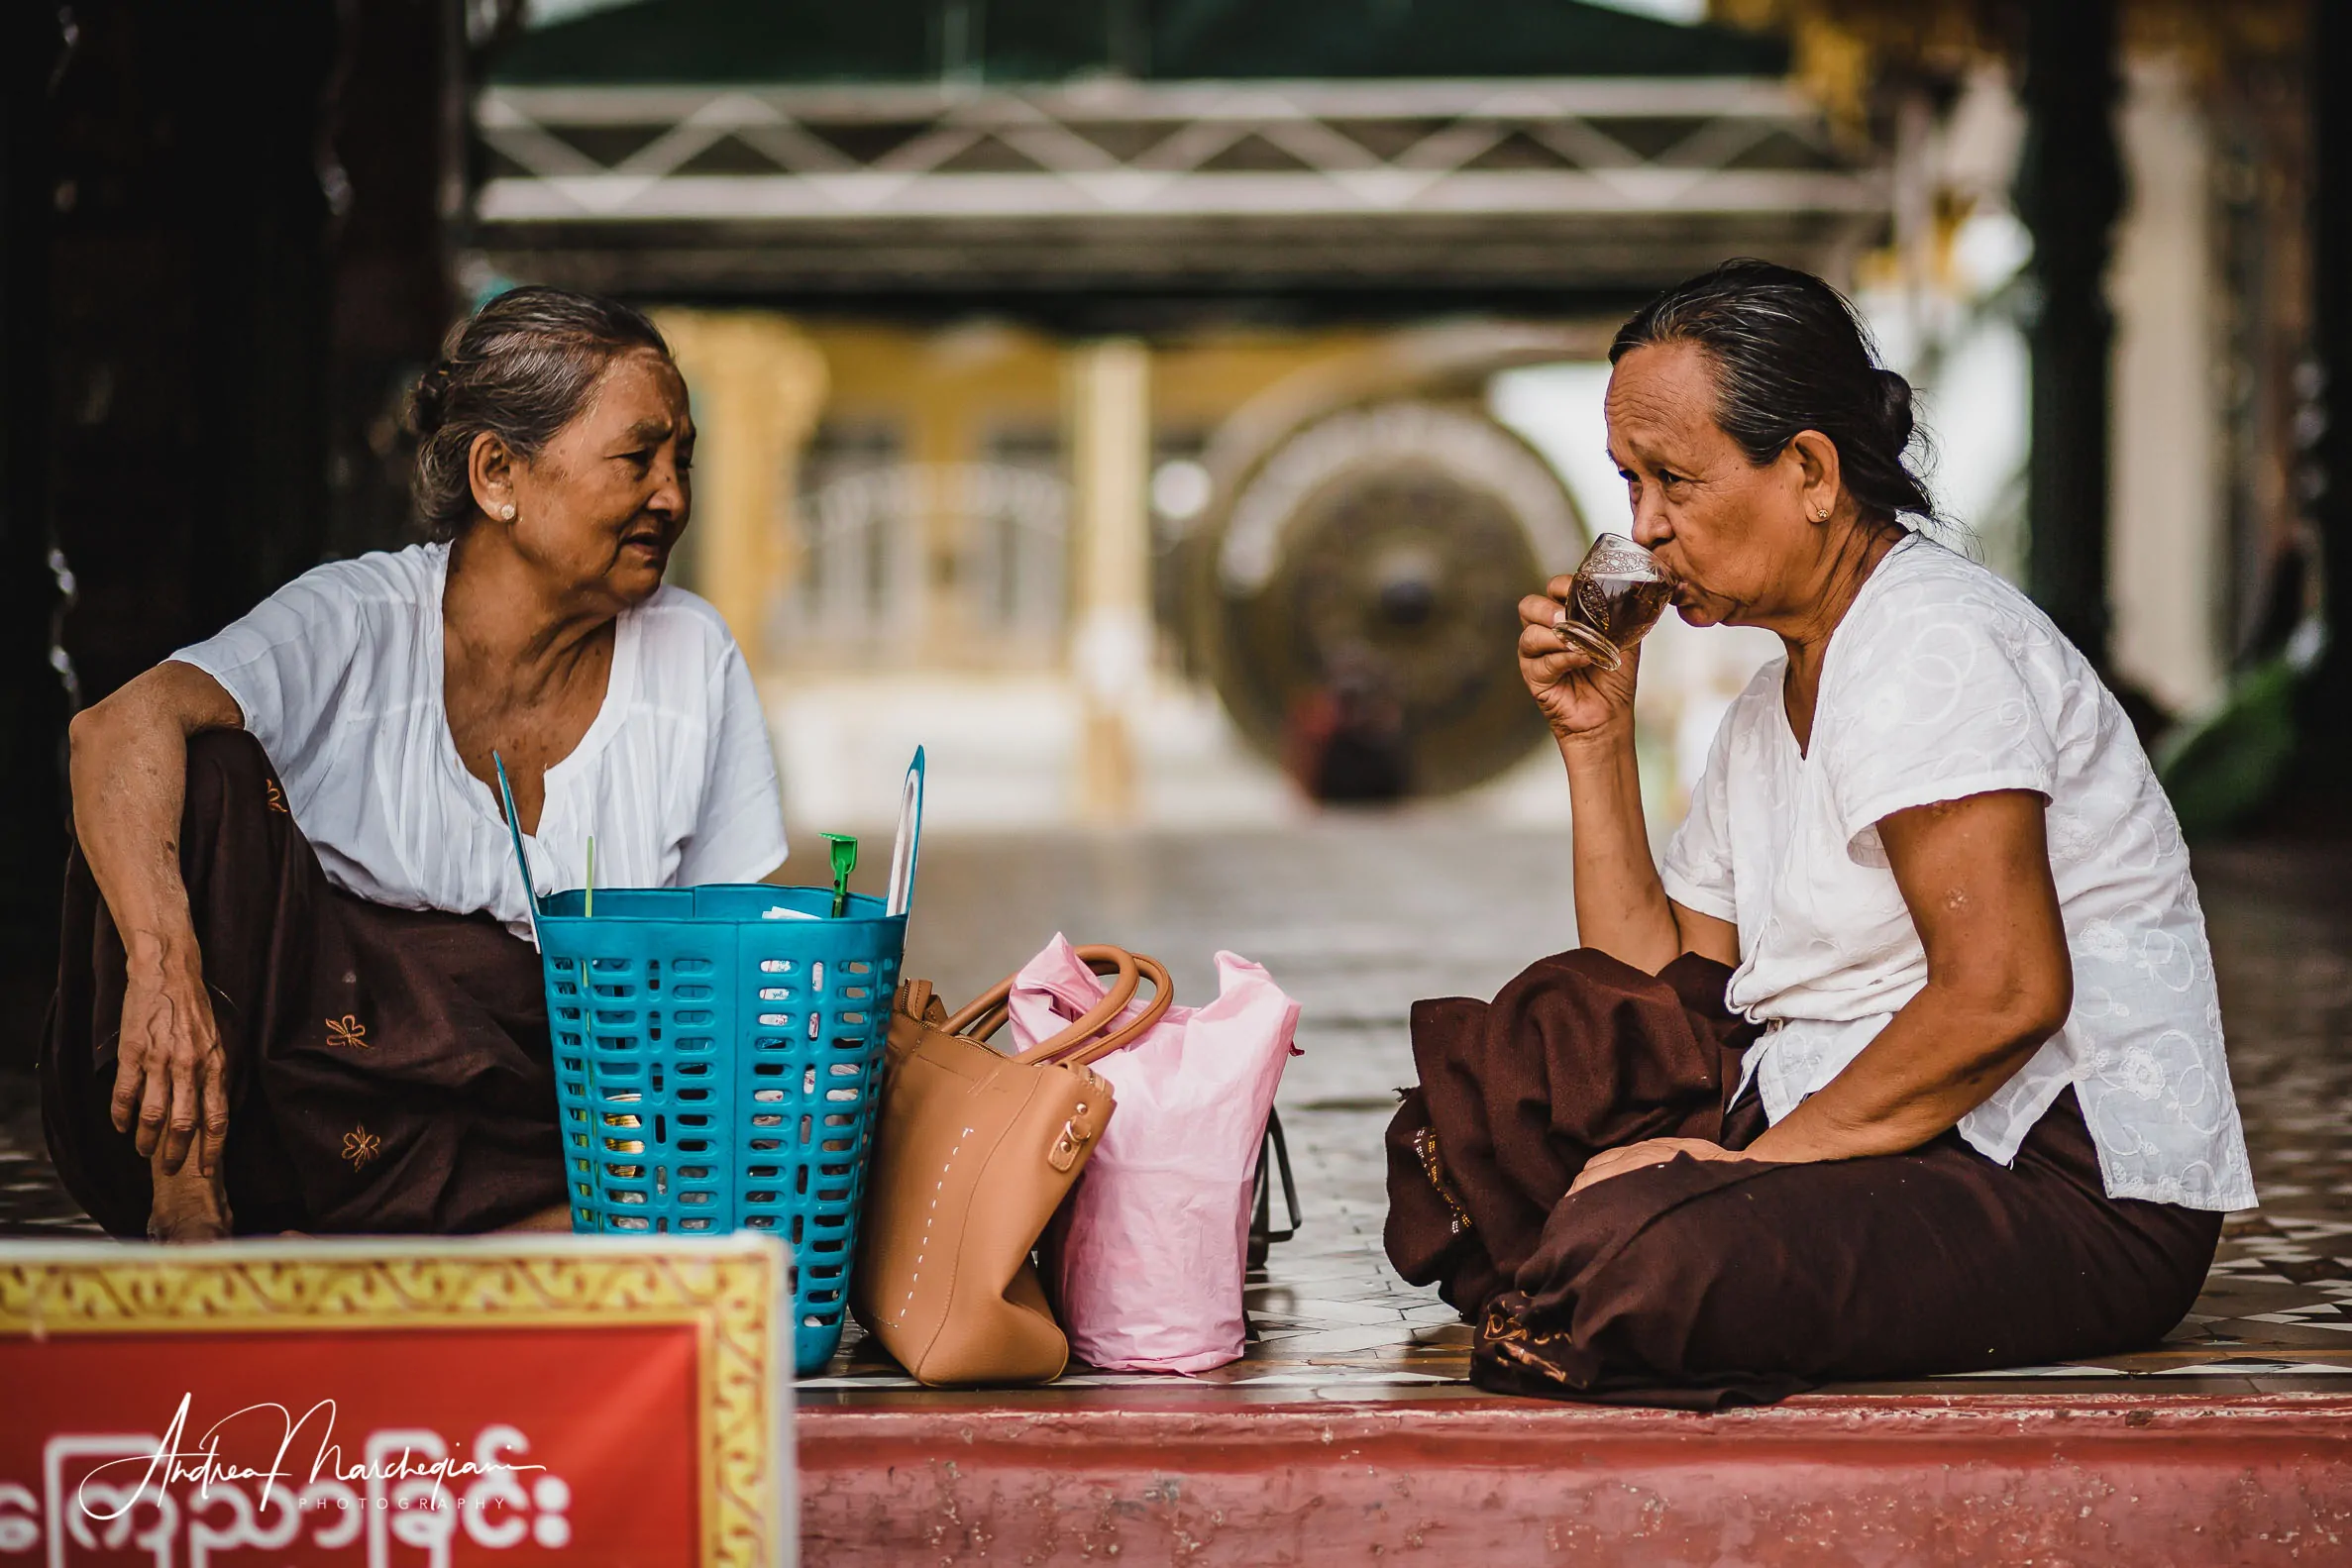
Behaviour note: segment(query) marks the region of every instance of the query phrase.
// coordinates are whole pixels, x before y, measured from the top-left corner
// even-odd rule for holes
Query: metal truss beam
[[[1283,272],[1286,249],[1354,251],[1353,274],[1428,271],[1432,247],[1458,246],[1465,225],[1496,224],[1513,244],[1609,249],[1665,225],[1686,231],[1672,251],[1849,244],[1860,230],[1884,221],[1889,183],[1834,145],[1817,111],[1780,82],[1748,78],[1128,84],[1011,90],[948,87],[492,87],[474,106],[490,170],[476,204],[491,248],[594,250],[601,239],[637,253],[651,245],[782,246],[772,265],[791,271],[839,269],[859,251],[929,277],[1016,270],[1083,236],[1098,264],[1122,232],[1162,254],[1161,234],[1183,239],[1157,262],[1131,256],[1123,265],[1190,274]],[[1460,258],[1464,273],[1518,276],[1529,269],[1493,259]]]

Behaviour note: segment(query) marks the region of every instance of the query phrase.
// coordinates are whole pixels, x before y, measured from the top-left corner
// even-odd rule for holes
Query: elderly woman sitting
[[[1818,278],[1759,262],[1733,262],[1654,300],[1619,332],[1606,406],[1610,450],[1629,486],[1635,535],[1673,575],[1686,622],[1768,627],[1784,645],[1726,714],[1685,821],[1654,865],[1644,820],[1631,717],[1639,658],[1604,674],[1552,629],[1567,579],[1523,604],[1520,665],[1564,759],[1572,803],[1578,950],[1537,964],[1488,1004],[1456,999],[1420,1003],[1412,1031],[1421,1078],[1390,1130],[1390,1254],[1409,1281],[1434,1282],[1476,1325],[1475,1375],[1486,1386],[1564,1397],[1699,1407],[1775,1397],[1814,1383],[2003,1367],[2120,1352],[2158,1340],[2194,1301],[2227,1211],[2256,1202],[2227,1068],[2202,917],[2177,822],[2120,708],[2085,660],[2019,591],[1897,521],[1930,505],[1903,460],[1913,429],[1908,385],[1878,367],[1845,301]]]
[[[508,292],[461,327],[413,394],[419,510],[437,542],[317,568],[225,630],[148,672],[74,720],[70,763],[78,851],[69,866],[60,987],[42,1056],[47,1136],[65,1185],[111,1232],[185,1241],[260,1230],[460,1232],[564,1220],[547,1017],[525,888],[494,787],[492,754],[502,756],[540,887],[580,886],[592,834],[599,881],[640,888],[760,879],[786,857],[774,761],[744,662],[714,610],[662,578],[689,514],[693,429],[686,388],[657,329],[628,307],[557,289]]]

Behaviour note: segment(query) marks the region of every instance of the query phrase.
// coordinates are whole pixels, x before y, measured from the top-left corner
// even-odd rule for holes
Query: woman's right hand
[[[134,951],[128,963],[111,1116],[117,1131],[133,1132],[139,1155],[152,1158],[160,1146],[163,1173],[178,1174],[193,1151],[201,1176],[216,1173],[228,1125],[225,1056],[192,937],[176,950]]]
[[[1623,665],[1614,672],[1600,670],[1583,652],[1572,648],[1554,626],[1574,579],[1567,574],[1551,579],[1545,594],[1528,595],[1519,604],[1523,623],[1517,648],[1521,674],[1554,735],[1562,741],[1593,736],[1631,722],[1640,653],[1639,646],[1627,651]]]

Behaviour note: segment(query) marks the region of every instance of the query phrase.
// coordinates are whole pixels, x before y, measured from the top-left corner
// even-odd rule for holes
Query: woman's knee
[[[263,786],[275,782],[267,752],[243,729],[210,729],[188,736],[188,801],[193,805],[199,788],[209,792],[229,792],[249,786],[267,796]]]
[[[1650,1310],[1664,1303],[1703,1299],[1714,1291],[1717,1275],[1736,1252],[1715,1214],[1724,1166],[1679,1160],[1612,1177],[1562,1201],[1547,1224],[1539,1251],[1519,1273],[1519,1286],[1540,1301],[1555,1294],[1563,1306],[1573,1303],[1580,1319],[1596,1311]]]
[[[1745,1194],[1759,1173],[1711,1162],[1676,1161],[1606,1180],[1564,1203],[1547,1232],[1543,1254],[1519,1274],[1519,1285],[1544,1307],[1572,1316],[1579,1340],[1613,1361],[1669,1376],[1707,1377],[1728,1370],[1785,1372],[1804,1359],[1801,1342],[1821,1316],[1820,1281],[1806,1279],[1759,1241],[1757,1207]]]
[[[2135,1280],[2132,1271],[2118,1264],[2107,1271],[2119,1287],[2113,1312],[2134,1342],[2153,1344],[2180,1324],[2195,1304],[2207,1282],[2222,1227],[2221,1213],[2122,1200],[2115,1207],[2136,1222],[2131,1226],[2145,1273]]]
[[[188,813],[209,812],[231,803],[256,803],[267,810],[275,788],[280,802],[283,797],[267,756],[257,739],[243,730],[209,730],[190,737],[187,744],[185,800]]]
[[[188,745],[184,795],[179,827],[179,860],[200,936],[218,935],[207,928],[207,910],[218,915],[225,900],[241,908],[277,900],[288,872],[288,851],[300,845],[287,794],[260,742],[242,731],[208,731],[191,737]]]

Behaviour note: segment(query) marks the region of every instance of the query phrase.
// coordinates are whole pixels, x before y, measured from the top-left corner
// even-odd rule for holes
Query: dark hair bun
[[[1876,371],[1881,403],[1881,418],[1888,445],[1898,451],[1907,446],[1914,430],[1913,389],[1905,377],[1891,369],[1881,368]]]
[[[442,428],[446,420],[451,366],[443,360],[420,375],[409,391],[405,411],[405,422],[410,433],[420,439],[428,438]]]

